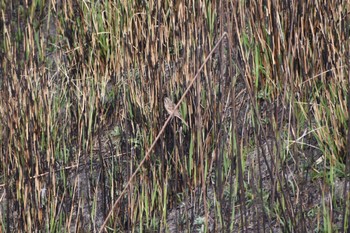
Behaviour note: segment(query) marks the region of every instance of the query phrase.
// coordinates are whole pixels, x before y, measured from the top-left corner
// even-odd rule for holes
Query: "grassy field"
[[[172,0],[158,1],[82,0],[0,0],[0,217],[0,232],[326,232],[349,232],[350,210],[350,139],[349,128],[350,96],[349,92],[350,4],[346,1],[290,1],[282,0],[250,1]],[[177,105],[182,120],[169,114],[164,105],[166,96]]]

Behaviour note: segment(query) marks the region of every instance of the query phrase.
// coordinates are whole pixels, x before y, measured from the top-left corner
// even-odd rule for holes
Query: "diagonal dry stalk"
[[[148,150],[145,156],[130,178],[126,185],[113,205],[99,231],[101,233],[105,227],[109,218],[110,218],[114,210],[120,201],[122,197],[126,192],[127,189],[130,185],[133,179],[150,155],[150,154],[160,137],[163,133],[164,132],[166,127],[170,121],[173,115],[174,114],[170,114],[157,136]],[[224,32],[218,41],[210,52],[192,80],[182,96],[174,108],[176,111],[180,105],[183,100],[198,77],[205,65],[211,57],[222,41],[227,35],[227,34],[228,33]]]

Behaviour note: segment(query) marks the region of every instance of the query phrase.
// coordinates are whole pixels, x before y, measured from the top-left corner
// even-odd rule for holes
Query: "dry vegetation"
[[[345,232],[349,230],[350,209],[349,182],[350,160],[349,110],[350,4],[346,1],[289,1],[285,0],[227,1],[193,1],[171,0],[160,1],[74,0],[0,0],[0,146],[0,232],[159,232]],[[165,96],[179,103],[180,113],[189,126],[176,119],[169,119],[163,104]]]

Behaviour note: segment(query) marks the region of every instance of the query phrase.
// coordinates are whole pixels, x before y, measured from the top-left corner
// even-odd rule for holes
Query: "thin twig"
[[[103,233],[102,232],[106,225],[109,219],[123,196],[126,192],[127,189],[130,185],[133,179],[142,166],[149,157],[151,152],[160,138],[166,127],[170,121],[174,114],[174,111],[176,111],[187,94],[202,70],[223,39],[227,34],[225,31],[223,34],[216,44],[210,52],[192,80],[182,96],[176,105],[173,112],[171,113],[165,122],[163,126],[159,132],[157,136],[148,150],[145,156],[130,178],[128,182],[119,196],[117,200],[116,200],[108,214],[99,231],[99,233]]]

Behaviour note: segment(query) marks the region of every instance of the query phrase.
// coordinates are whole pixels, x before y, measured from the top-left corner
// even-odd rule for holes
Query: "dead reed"
[[[69,0],[5,1],[0,2],[1,31],[0,68],[0,141],[2,146],[0,160],[0,231],[77,231],[157,231],[204,232],[261,230],[291,232],[322,231],[345,231],[349,225],[349,198],[347,186],[350,167],[350,150],[347,146],[349,111],[349,23],[349,3],[341,1],[195,1],[73,1]],[[180,121],[174,120],[169,123],[163,101],[166,96],[179,103],[179,111],[190,127],[183,127]]]

